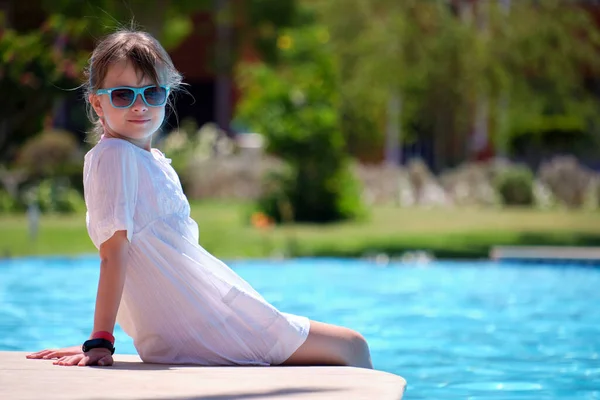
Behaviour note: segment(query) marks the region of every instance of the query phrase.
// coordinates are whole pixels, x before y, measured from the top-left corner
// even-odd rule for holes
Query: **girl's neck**
[[[102,137],[109,138],[116,138],[128,141],[129,142],[146,151],[151,151],[151,146],[152,138],[151,136],[146,139],[138,140],[127,137],[110,131],[105,129]]]

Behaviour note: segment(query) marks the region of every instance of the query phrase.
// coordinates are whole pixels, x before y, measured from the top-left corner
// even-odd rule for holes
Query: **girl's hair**
[[[89,101],[89,96],[102,87],[104,79],[110,66],[121,61],[131,62],[136,71],[142,74],[142,77],[147,77],[156,85],[162,84],[171,87],[171,93],[175,93],[182,84],[182,76],[177,70],[167,52],[155,38],[146,32],[129,29],[123,29],[107,36],[97,44],[90,58],[85,73],[86,80],[83,85],[88,117],[94,125],[91,134],[96,141],[103,132],[103,126],[94,111]],[[169,96],[168,104],[173,111],[172,96]]]

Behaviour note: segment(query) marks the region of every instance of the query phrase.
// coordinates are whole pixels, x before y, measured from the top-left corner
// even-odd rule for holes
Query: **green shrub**
[[[264,180],[265,186],[264,193],[257,202],[258,210],[272,217],[279,222],[305,221],[314,222],[327,222],[347,219],[351,217],[358,218],[365,216],[365,211],[360,199],[356,194],[359,190],[357,181],[348,168],[340,169],[338,176],[333,176],[327,181],[315,180],[310,176],[298,176],[306,171],[288,168],[281,171],[273,171],[265,176]]]
[[[264,134],[267,141],[267,151],[284,160],[289,169],[286,173],[271,175],[267,184],[269,189],[258,204],[262,211],[278,220],[282,217],[277,204],[289,203],[295,221],[310,222],[327,222],[354,218],[364,213],[358,183],[349,171],[349,160],[346,154],[339,115],[338,82],[334,62],[321,38],[321,31],[317,26],[292,30],[283,36],[284,49],[279,66],[253,65],[243,69],[242,81],[245,95],[240,106],[238,118],[257,132]]]
[[[495,165],[491,162],[486,163],[480,162],[466,162],[452,169],[444,171],[440,178],[441,183],[445,189],[452,198],[454,204],[462,206],[497,206],[500,202],[497,190],[494,186],[494,178],[496,171]]]
[[[502,200],[505,205],[532,205],[534,200],[533,191],[534,176],[530,169],[524,166],[510,166],[498,173],[495,180],[495,186]]]
[[[13,213],[23,211],[25,208],[22,203],[21,203],[15,198],[9,194],[6,190],[0,189],[0,214]]]
[[[251,211],[260,211],[280,222],[291,222],[295,220],[295,215],[292,203],[293,191],[296,179],[295,172],[289,167],[271,171],[267,172],[263,179],[263,193],[256,203],[257,209]]]
[[[564,206],[570,208],[583,208],[593,183],[594,173],[584,166],[580,164],[576,158],[572,156],[561,156],[555,157],[551,160],[546,162],[541,165],[538,173],[540,181],[548,187],[558,202]]]
[[[37,185],[30,187],[24,191],[22,198],[25,207],[30,204],[36,204],[42,213],[70,213],[79,212],[85,210],[85,203],[81,194],[75,189],[70,186],[67,179],[46,179],[42,181]]]
[[[50,177],[67,174],[74,170],[81,170],[83,156],[79,152],[79,145],[77,140],[70,132],[58,130],[48,130],[40,133],[27,141],[19,152],[17,160],[17,165],[27,170],[31,177]]]

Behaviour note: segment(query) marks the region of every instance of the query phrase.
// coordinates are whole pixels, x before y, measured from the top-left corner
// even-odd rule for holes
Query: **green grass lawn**
[[[221,258],[262,257],[283,251],[292,256],[340,256],[353,257],[382,252],[397,256],[408,250],[427,250],[442,258],[486,258],[492,245],[600,245],[600,213],[579,211],[542,211],[522,209],[491,210],[487,209],[404,209],[392,207],[377,207],[372,210],[370,218],[364,221],[325,225],[299,225],[274,228],[268,231],[260,231],[249,224],[248,208],[239,202],[192,202],[192,215],[200,227],[200,242],[209,251]],[[28,239],[26,216],[22,215],[14,216],[0,216],[0,257],[59,254],[66,255],[96,252],[85,230],[85,214],[66,216],[46,216],[41,220],[38,239],[33,242]]]

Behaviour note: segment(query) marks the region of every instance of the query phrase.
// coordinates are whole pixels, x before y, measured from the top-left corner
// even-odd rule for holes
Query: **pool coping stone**
[[[143,363],[137,355],[115,355],[115,364],[110,367],[68,367],[52,365],[53,360],[30,360],[25,358],[26,352],[0,351],[0,400],[31,400],[35,399],[54,400],[151,400],[212,400],[243,399],[294,400],[298,399],[331,400],[344,399],[401,400],[406,387],[406,381],[400,376],[381,371],[347,367],[216,367],[150,364]]]

